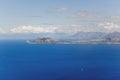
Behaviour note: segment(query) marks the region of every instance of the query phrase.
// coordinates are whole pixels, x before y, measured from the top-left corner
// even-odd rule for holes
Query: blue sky
[[[65,33],[72,33],[74,34],[81,31],[88,32],[101,32],[99,31],[107,32],[118,31],[120,30],[119,25],[120,27],[120,4],[119,6],[120,0],[0,0],[0,34],[15,33],[13,34],[20,33],[34,33],[38,34],[43,33],[58,33],[56,32]]]

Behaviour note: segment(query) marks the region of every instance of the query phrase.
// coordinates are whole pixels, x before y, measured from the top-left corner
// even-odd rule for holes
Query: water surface
[[[111,45],[83,44],[82,45],[78,44],[74,44],[68,45],[62,44],[56,45],[58,44],[51,44],[33,45],[27,44],[23,41],[0,41],[0,80],[120,80],[120,45]]]

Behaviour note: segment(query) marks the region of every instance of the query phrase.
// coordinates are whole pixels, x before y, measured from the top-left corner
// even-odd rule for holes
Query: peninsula
[[[73,40],[67,41],[61,40],[57,40],[50,38],[37,38],[34,40],[26,40],[26,43],[31,44],[120,44],[120,40],[116,39],[109,39],[111,38],[102,39],[88,40],[79,40],[75,41]]]
[[[101,32],[79,32],[75,34],[70,36],[64,36],[66,37],[55,34],[56,35],[60,37],[55,37],[57,36],[53,37],[54,36],[46,37],[40,37],[39,39],[39,37],[33,40],[26,40],[26,43],[31,44],[120,44],[120,32],[105,33]],[[61,35],[63,35],[62,33]]]
[[[26,40],[26,43],[31,44],[56,44],[60,42],[59,40],[55,40],[51,38],[45,37],[47,38],[37,38],[34,40]]]

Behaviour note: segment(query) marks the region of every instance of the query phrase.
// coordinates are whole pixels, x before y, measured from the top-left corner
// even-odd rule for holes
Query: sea
[[[120,80],[120,45],[118,44],[26,44],[25,41],[0,41],[0,80]]]

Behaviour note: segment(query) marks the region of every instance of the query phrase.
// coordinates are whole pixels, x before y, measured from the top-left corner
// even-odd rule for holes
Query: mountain
[[[88,40],[86,41],[93,40],[109,40],[107,39],[112,40],[120,40],[120,32],[113,32],[109,33],[95,32],[79,32],[74,35],[70,37],[72,38],[70,39],[77,40]]]
[[[70,37],[71,40],[82,40],[80,41],[85,40],[94,40],[99,39],[99,40],[104,38],[106,35],[106,33],[98,32],[79,32],[75,34]]]
[[[120,32],[113,32],[108,34],[103,38],[106,38],[106,40],[113,41],[120,41]]]
[[[58,43],[60,41],[47,37],[45,38],[36,38],[36,39],[32,41],[28,40],[26,40],[27,43],[32,44],[47,44]]]
[[[41,38],[41,37],[36,39],[32,41],[28,40],[26,41],[27,43],[38,44],[45,44],[54,43],[59,44],[57,43],[64,44],[80,44],[84,43],[87,44],[85,43],[95,44],[99,43],[102,44],[100,43],[104,44],[102,43],[107,44],[105,43],[110,44],[120,44],[120,32],[113,32],[109,33],[95,32],[79,32],[71,36],[67,36],[62,38],[63,37],[59,38],[60,39],[53,37],[55,38],[45,37]]]

